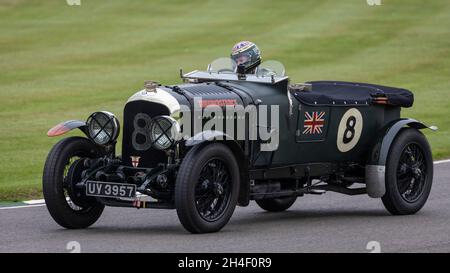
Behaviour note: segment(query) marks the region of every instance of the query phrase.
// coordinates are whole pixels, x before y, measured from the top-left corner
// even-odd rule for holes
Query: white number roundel
[[[354,148],[360,139],[363,127],[363,119],[361,114],[359,110],[355,108],[351,108],[342,117],[338,128],[337,141],[337,146],[339,150],[344,153],[349,151]]]

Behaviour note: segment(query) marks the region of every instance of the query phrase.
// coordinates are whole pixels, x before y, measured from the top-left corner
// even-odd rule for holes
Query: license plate
[[[106,182],[90,181],[86,181],[86,195],[91,196],[105,197],[128,198],[134,198],[136,195],[136,185],[131,184],[117,183]]]

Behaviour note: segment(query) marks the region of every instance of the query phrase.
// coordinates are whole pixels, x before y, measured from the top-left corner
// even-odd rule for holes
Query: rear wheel
[[[100,156],[94,144],[86,138],[78,137],[70,137],[62,140],[53,147],[48,156],[44,167],[43,180],[43,192],[47,208],[55,221],[63,227],[72,229],[88,227],[96,222],[103,212],[104,205],[96,201],[95,198],[85,196],[84,191],[77,189],[76,184],[81,180],[81,176],[84,169],[84,160],[87,158],[94,158]]]
[[[430,147],[424,135],[420,131],[410,128],[408,129],[403,129],[396,138],[388,155],[386,174],[386,192],[382,199],[384,205],[389,212],[395,215],[400,215],[413,214],[420,210],[424,205],[430,193],[433,179],[433,161]]]
[[[177,178],[175,190],[175,205],[180,221],[185,228],[192,233],[202,233],[219,231],[228,222],[232,215],[236,206],[239,192],[239,168],[232,152],[224,145],[219,143],[215,143],[204,146],[196,146],[189,151],[180,167]]]
[[[258,206],[267,211],[272,212],[279,212],[284,211],[290,208],[295,202],[297,198],[295,195],[291,197],[275,198],[271,199],[267,199],[255,200],[258,205]]]

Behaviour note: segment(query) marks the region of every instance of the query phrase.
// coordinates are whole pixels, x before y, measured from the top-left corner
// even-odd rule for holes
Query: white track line
[[[1,210],[15,209],[24,208],[37,207],[41,207],[46,205],[44,204],[37,204],[33,205],[28,205],[18,206],[4,207],[0,207],[0,211]]]
[[[32,200],[24,201],[23,203],[30,205],[41,204],[45,204],[45,200],[43,199],[39,199],[37,200]]]
[[[435,161],[434,164],[437,165],[446,163],[450,163],[450,159],[445,160]]]
[[[38,200],[34,200],[24,201],[23,203],[27,205],[20,206],[2,207],[0,207],[0,210],[12,209],[21,208],[38,207],[45,206],[45,201],[44,199],[40,199]],[[450,163],[450,159],[445,160],[435,161],[434,164],[437,165],[448,163]]]

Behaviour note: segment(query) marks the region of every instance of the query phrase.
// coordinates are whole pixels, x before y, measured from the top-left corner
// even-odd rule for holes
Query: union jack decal
[[[312,135],[317,134],[322,134],[322,130],[324,126],[325,122],[324,115],[325,117],[325,112],[305,112],[304,130],[303,133],[304,134]]]

